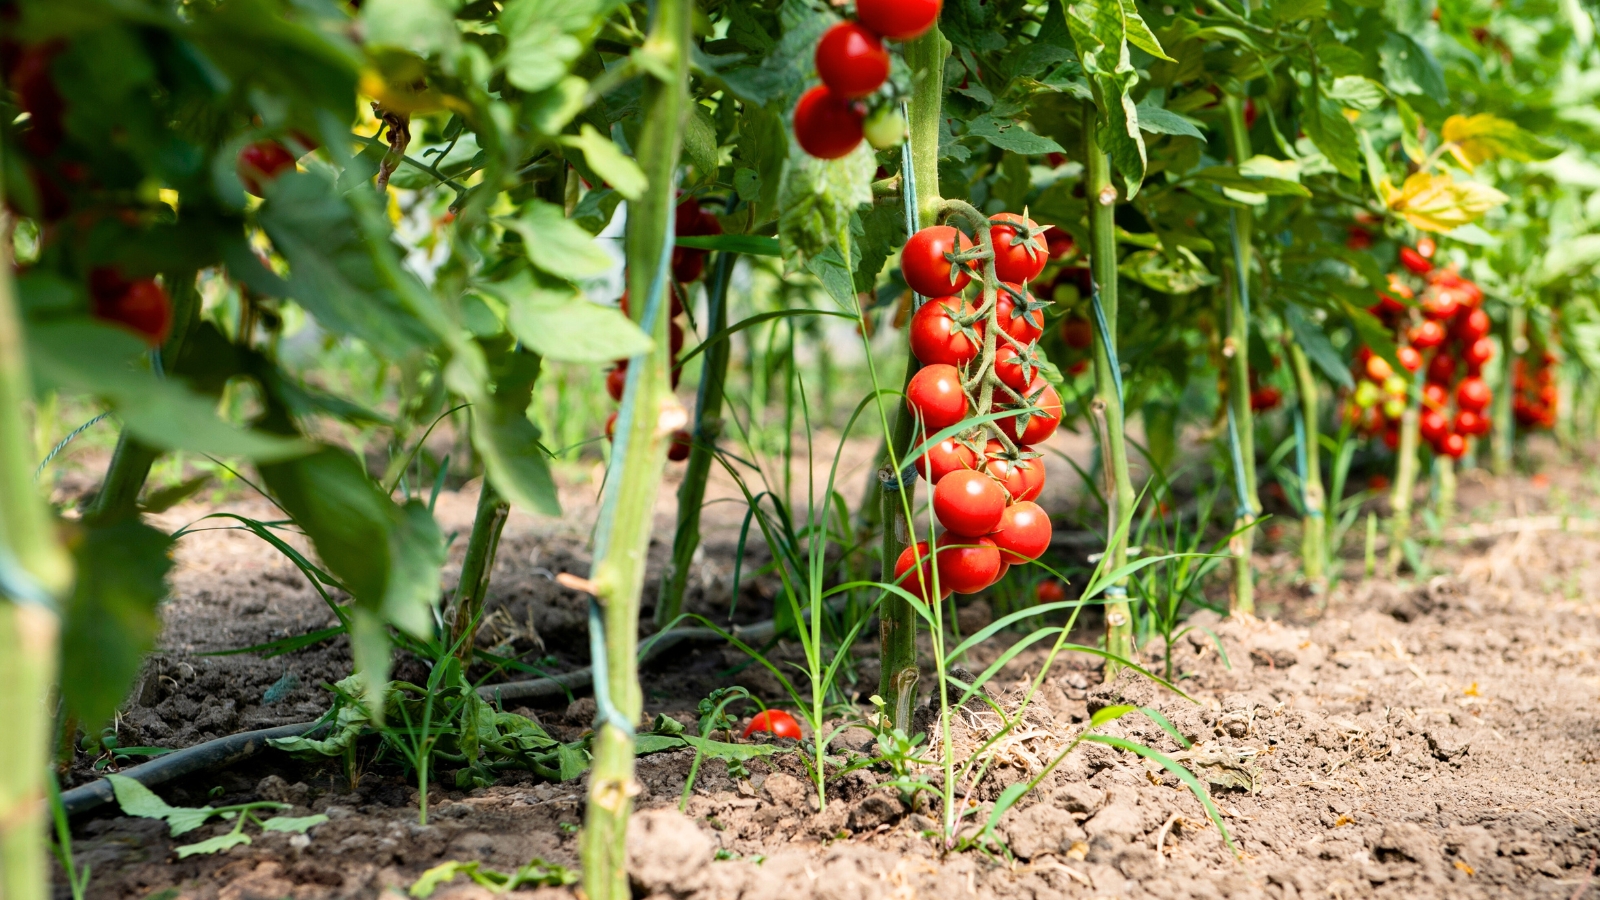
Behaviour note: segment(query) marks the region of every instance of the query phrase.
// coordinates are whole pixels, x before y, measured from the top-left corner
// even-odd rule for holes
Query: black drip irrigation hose
[[[176,751],[117,773],[150,788],[195,773],[239,763],[267,748],[267,740],[302,736],[318,728],[318,722],[302,722],[231,735]],[[486,700],[521,700],[559,697],[590,686],[593,674],[589,666],[559,675],[516,682],[480,686],[477,691]],[[115,798],[111,783],[104,778],[64,792],[61,797],[66,814],[75,816],[111,803]],[[685,642],[708,642],[724,639],[724,633],[711,628],[692,627],[667,630],[647,647],[641,662],[648,662],[673,647]],[[760,643],[776,635],[776,622],[768,620],[745,627],[731,628],[731,633],[742,641]]]

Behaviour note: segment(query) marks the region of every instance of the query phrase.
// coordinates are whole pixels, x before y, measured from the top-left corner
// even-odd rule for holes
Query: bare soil
[[[963,798],[979,825],[1004,786],[1028,779],[1081,731],[1093,711],[1118,702],[1158,708],[1192,744],[1187,764],[1206,777],[1239,853],[1235,855],[1179,780],[1128,753],[1083,743],[999,824],[1010,853],[944,852],[932,835],[937,808],[909,809],[872,767],[830,781],[824,810],[792,753],[753,762],[741,778],[714,760],[703,765],[684,815],[676,810],[692,757],[686,750],[641,757],[632,853],[636,896],[712,899],[734,898],[1191,897],[1580,897],[1591,891],[1600,849],[1600,783],[1595,776],[1600,679],[1600,538],[1570,533],[1524,531],[1432,549],[1428,578],[1362,579],[1358,558],[1325,604],[1287,583],[1284,547],[1267,540],[1258,561],[1270,621],[1197,615],[1192,629],[1175,648],[1183,699],[1130,672],[1104,685],[1092,657],[1058,659],[1015,733],[999,743],[986,777]],[[305,836],[264,834],[223,854],[178,860],[173,848],[229,829],[218,823],[173,840],[162,822],[104,810],[73,822],[77,858],[92,865],[92,898],[347,898],[405,891],[425,870],[452,859],[509,872],[535,858],[575,868],[586,780],[553,785],[522,772],[470,793],[433,787],[429,824],[418,826],[416,787],[377,766],[350,780],[337,764],[311,765],[274,752],[158,790],[169,802],[191,806],[273,798],[331,818]],[[197,655],[303,633],[332,623],[331,613],[294,568],[247,533],[216,530],[184,539],[161,645],[117,724],[119,742],[178,748],[239,731],[313,719],[328,707],[323,685],[349,673],[349,652],[342,639],[280,657]],[[513,516],[494,575],[491,644],[539,655],[555,670],[583,664],[583,599],[553,583],[553,573],[585,567],[585,514],[558,523]],[[724,647],[698,646],[676,653],[647,672],[647,709],[692,721],[695,702],[713,687],[738,682],[770,700],[781,699],[771,678],[754,666],[726,675],[742,658]],[[1529,478],[1462,478],[1462,520],[1489,521],[1583,509],[1595,496],[1575,468]],[[724,503],[693,579],[692,606],[726,613],[737,515]],[[1014,711],[1045,653],[1035,646],[1013,660],[987,690],[994,703]],[[591,723],[592,700],[521,709],[561,739],[576,739]],[[999,717],[975,703],[951,718],[957,748],[973,748],[997,730]],[[1182,748],[1144,715],[1133,714],[1101,729],[1176,755]],[[475,499],[471,489],[440,498],[440,523],[464,536]],[[771,587],[756,579],[738,606],[741,621],[770,615]],[[852,728],[833,745],[845,757],[870,749],[870,733]],[[664,506],[651,563],[658,570],[666,555],[671,506]],[[460,876],[434,897],[489,896]],[[172,528],[211,510],[188,506],[161,517]],[[569,486],[568,508],[583,511],[593,486]],[[997,640],[966,663],[975,671],[1005,648]],[[575,888],[541,888],[512,896],[574,896]],[[862,687],[870,694],[876,667],[866,646]],[[865,478],[864,457],[846,466],[852,484]],[[230,509],[269,518],[267,507],[244,503]],[[80,757],[73,784],[94,776]],[[1160,640],[1145,648],[1155,666]]]

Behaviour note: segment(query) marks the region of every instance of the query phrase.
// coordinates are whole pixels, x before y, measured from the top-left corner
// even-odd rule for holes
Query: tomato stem
[[[1232,278],[1224,281],[1227,339],[1234,351],[1229,359],[1228,401],[1235,421],[1234,435],[1240,460],[1238,493],[1239,507],[1234,524],[1235,536],[1230,542],[1230,550],[1235,554],[1232,611],[1254,615],[1253,574],[1252,560],[1255,524],[1262,508],[1256,487],[1255,432],[1250,398],[1249,339],[1250,321],[1246,298],[1252,270],[1254,217],[1252,208],[1229,210],[1234,219],[1232,236],[1235,264],[1231,269]],[[1222,101],[1227,117],[1227,138],[1235,165],[1241,164],[1252,155],[1248,131],[1245,124],[1243,99],[1237,94],[1228,92]]]

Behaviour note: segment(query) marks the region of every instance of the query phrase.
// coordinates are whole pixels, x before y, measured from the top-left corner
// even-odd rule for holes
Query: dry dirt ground
[[[981,824],[1002,788],[1036,774],[1104,705],[1130,703],[1158,708],[1191,743],[1187,765],[1210,780],[1237,856],[1177,779],[1111,747],[1082,744],[998,825],[1006,852],[944,852],[932,836],[937,809],[909,809],[870,766],[829,782],[827,809],[819,809],[794,754],[753,761],[739,778],[718,761],[704,765],[683,815],[676,810],[691,758],[684,750],[639,759],[640,807],[630,842],[636,896],[704,900],[744,898],[1225,897],[1581,897],[1591,892],[1600,850],[1600,783],[1594,774],[1600,727],[1600,536],[1523,531],[1434,549],[1428,579],[1361,580],[1358,560],[1324,609],[1284,587],[1268,599],[1281,621],[1194,619],[1219,637],[1195,629],[1179,641],[1175,665],[1190,701],[1129,673],[1106,685],[1088,656],[1058,659],[1013,734],[999,743],[981,781],[961,783],[962,806]],[[277,799],[330,818],[307,835],[267,834],[223,854],[178,860],[173,847],[228,830],[218,823],[173,840],[162,822],[101,811],[73,822],[78,862],[92,865],[91,898],[340,898],[402,893],[425,871],[451,859],[509,872],[535,858],[575,868],[585,780],[552,785],[522,772],[470,793],[433,787],[429,825],[418,826],[416,788],[374,766],[352,784],[336,765],[311,766],[275,752],[159,790],[174,805]],[[328,703],[320,684],[348,673],[348,651],[341,640],[274,659],[194,654],[323,628],[331,616],[294,569],[239,532],[208,532],[183,547],[162,645],[119,722],[120,743],[181,747],[228,733],[317,717]],[[581,517],[561,526],[514,519],[496,569],[494,595],[507,647],[543,641],[557,668],[574,663],[560,648],[582,644],[582,601],[550,582],[549,574],[585,564]],[[696,697],[733,680],[776,700],[755,669],[722,676],[739,658],[721,647],[696,647],[649,671],[647,708],[691,721]],[[1574,472],[1560,478],[1463,479],[1463,517],[1492,520],[1586,507],[1594,496]],[[1013,659],[987,691],[1001,708],[1014,713],[1044,657],[1037,646]],[[696,604],[724,603],[731,543],[714,535],[696,578]],[[582,734],[593,715],[592,700],[524,710],[563,740]],[[999,717],[976,704],[951,718],[958,752],[994,735]],[[1181,747],[1147,718],[1135,713],[1101,729],[1174,755]],[[466,527],[471,493],[441,499],[445,529]],[[434,897],[486,897],[489,891],[458,876]],[[861,753],[871,735],[853,728],[834,744],[844,758]],[[575,889],[550,887],[511,896],[570,897]],[[966,663],[976,670],[1003,648],[989,645]],[[169,513],[172,527],[204,510]],[[745,613],[760,613],[759,584]]]

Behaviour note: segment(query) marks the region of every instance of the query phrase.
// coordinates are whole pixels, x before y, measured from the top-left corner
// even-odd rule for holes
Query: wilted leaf
[[[323,814],[316,814],[311,816],[295,817],[288,817],[280,816],[262,821],[261,826],[264,831],[272,831],[304,834],[311,828],[328,821],[328,816]]]
[[[1552,158],[1559,153],[1558,149],[1508,120],[1484,113],[1467,117],[1457,114],[1446,119],[1441,129],[1441,137],[1452,144],[1451,153],[1469,171],[1490,158],[1501,157],[1525,162]]]
[[[124,814],[140,817],[165,819],[173,808],[143,784],[130,777],[118,774],[110,774],[105,777],[111,785],[119,806]]]
[[[831,161],[818,160],[797,149],[790,156],[784,166],[778,206],[782,211],[779,223],[779,236],[787,266],[792,269],[803,266],[808,259],[837,244],[857,208],[872,201],[871,185],[877,166],[875,153],[864,143],[847,156]]]
[[[1166,256],[1159,250],[1145,250],[1134,252],[1123,259],[1118,268],[1119,274],[1159,291],[1170,294],[1184,294],[1218,282],[1218,278],[1209,272],[1195,254],[1186,247],[1178,246],[1176,256]]]
[[[1400,189],[1396,189],[1386,180],[1379,186],[1386,204],[1391,210],[1404,216],[1413,226],[1425,231],[1445,232],[1477,220],[1489,210],[1508,201],[1506,195],[1487,185],[1474,182],[1456,182],[1449,173],[1435,174],[1417,172],[1408,177]]]
[[[251,838],[242,832],[238,831],[233,831],[193,844],[180,846],[175,848],[179,859],[183,859],[193,855],[209,854],[227,850],[239,845],[252,843]]]

